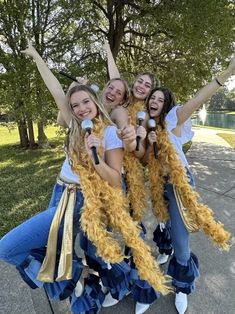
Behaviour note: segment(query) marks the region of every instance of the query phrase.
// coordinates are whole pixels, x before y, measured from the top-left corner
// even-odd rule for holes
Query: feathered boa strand
[[[117,263],[123,260],[122,248],[114,236],[113,232],[108,232],[108,225],[119,232],[124,240],[126,245],[132,249],[133,257],[141,278],[149,282],[152,287],[163,294],[167,294],[172,289],[167,286],[169,280],[168,276],[164,276],[151,253],[150,247],[146,244],[140,236],[140,229],[131,217],[128,211],[128,202],[121,189],[112,187],[100,177],[94,168],[90,159],[84,150],[80,149],[79,160],[75,156],[71,156],[73,161],[73,170],[80,178],[81,189],[84,196],[84,204],[81,213],[81,227],[91,242],[93,242],[97,249],[97,255],[101,256],[106,262]],[[94,133],[101,138],[102,133],[105,126],[101,124],[94,129]]]
[[[205,234],[218,246],[223,249],[227,250],[229,246],[228,242],[231,238],[231,234],[223,228],[223,223],[215,221],[213,210],[199,201],[199,196],[193,189],[188,182],[186,171],[181,163],[177,154],[170,140],[167,132],[166,125],[162,128],[159,124],[156,131],[157,135],[158,157],[159,158],[155,159],[153,153],[150,154],[149,159],[149,169],[151,190],[153,205],[153,211],[159,221],[166,221],[169,217],[166,203],[164,199],[164,183],[165,181],[164,176],[168,176],[170,183],[176,187],[180,195],[184,207],[188,209],[190,217]]]

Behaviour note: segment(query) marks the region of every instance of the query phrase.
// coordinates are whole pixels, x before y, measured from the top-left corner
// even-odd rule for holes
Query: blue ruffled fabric
[[[82,231],[80,234],[80,246],[82,250],[83,250],[85,254],[86,260],[88,266],[96,271],[99,271],[101,267],[106,267],[106,263],[98,256],[96,254],[96,248],[92,243],[84,234]]]
[[[89,274],[89,276],[85,279],[84,284],[84,290],[81,296],[77,297],[74,291],[72,294],[70,298],[71,308],[72,313],[75,314],[94,314],[98,313],[102,306],[105,296],[99,283],[99,277],[93,274]]]
[[[120,300],[124,298],[129,291],[130,279],[131,268],[130,267],[125,261],[122,262],[118,264],[111,264],[111,269],[105,268],[101,268],[99,272],[99,275],[103,284],[103,286],[107,288],[111,294],[114,299]]]
[[[137,269],[132,269],[131,272],[131,277],[130,275],[131,283],[130,290],[135,301],[140,303],[149,304],[153,303],[154,301],[160,297],[160,294],[150,286],[147,282],[148,281],[141,280],[138,274],[138,273]]]
[[[135,301],[141,303],[146,304],[150,304],[152,303],[160,297],[160,294],[148,284],[148,282],[140,279],[138,272],[132,258],[131,261],[130,286],[130,290]]]
[[[88,240],[86,236],[82,233],[80,236],[80,247],[84,250],[87,264],[90,268],[98,272],[103,285],[108,289],[114,299],[120,300],[126,295],[129,290],[130,273],[131,269],[129,265],[124,261],[118,264],[112,264],[109,270],[107,265],[100,257],[96,256],[96,247]]]
[[[81,259],[74,255],[72,265],[72,279],[68,280],[59,281],[59,282],[56,281],[52,283],[45,283],[41,282],[36,279],[37,276],[46,253],[46,248],[40,248],[38,249],[31,250],[30,254],[23,263],[16,267],[24,281],[33,289],[43,286],[49,297],[50,298],[56,300],[63,300],[69,297],[72,293],[76,285],[76,284],[80,277],[84,266]],[[58,254],[57,261],[57,265],[59,256]],[[55,274],[55,278],[58,276]]]
[[[172,241],[171,242],[170,226],[169,226],[166,224],[162,232],[159,224],[153,233],[153,240],[156,244],[158,247],[160,255],[161,254],[171,255],[173,250]]]
[[[168,275],[169,275],[173,278],[172,283],[172,284],[176,289],[176,293],[181,292],[186,294],[190,294],[195,288],[195,279],[200,276],[199,275],[199,263],[197,258],[192,252],[190,258],[188,261],[186,266],[179,264],[174,255],[169,264],[168,271]]]

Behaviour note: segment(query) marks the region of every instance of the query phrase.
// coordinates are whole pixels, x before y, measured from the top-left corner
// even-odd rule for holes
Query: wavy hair
[[[67,150],[71,150],[74,154],[79,154],[78,148],[81,135],[81,124],[82,120],[81,120],[75,115],[71,105],[71,96],[75,93],[81,91],[83,91],[87,93],[96,106],[98,111],[97,116],[98,117],[94,118],[104,122],[105,124],[114,125],[114,124],[111,120],[105,108],[101,102],[99,101],[97,96],[95,92],[89,86],[85,85],[79,85],[77,84],[68,90],[67,95],[66,93],[68,107],[70,111],[71,115],[71,121],[69,126],[69,130],[67,138],[66,143]]]
[[[161,91],[164,95],[164,102],[162,110],[159,116],[159,123],[163,128],[164,126],[164,124],[165,118],[167,114],[176,104],[175,96],[171,90],[165,87],[156,87],[151,91],[146,100],[146,108],[149,113],[149,110],[148,105],[152,95],[157,91]]]

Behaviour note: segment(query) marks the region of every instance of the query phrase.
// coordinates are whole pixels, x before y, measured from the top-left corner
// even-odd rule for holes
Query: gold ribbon
[[[65,183],[60,180],[56,181],[61,185],[66,185],[62,195],[53,219],[51,225],[48,238],[46,255],[44,259],[38,275],[37,279],[43,282],[51,282],[58,281],[67,280],[72,278],[72,269],[73,247],[73,213],[76,200],[76,192],[77,184],[69,184]],[[57,278],[54,281],[54,276],[56,259],[57,245],[58,232],[63,216],[64,218],[64,223],[62,245],[59,262]]]
[[[173,189],[175,197],[179,211],[180,214],[185,226],[189,233],[195,232],[199,231],[199,227],[198,226],[194,221],[190,215],[190,214],[187,208],[185,208],[183,204],[181,199],[180,194],[173,184]]]

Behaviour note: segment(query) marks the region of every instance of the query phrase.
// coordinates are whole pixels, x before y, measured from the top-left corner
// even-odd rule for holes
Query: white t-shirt
[[[118,148],[123,148],[123,144],[121,140],[118,137],[116,133],[117,128],[114,126],[109,126],[105,128],[103,141],[104,151],[106,151]],[[62,178],[68,182],[79,183],[79,176],[78,176],[73,172],[69,163],[69,161],[68,156],[67,156],[62,166],[62,168],[60,174],[61,178]]]
[[[188,163],[182,148],[183,144],[191,140],[194,134],[194,133],[191,128],[192,128],[192,124],[191,119],[186,120],[182,126],[181,129],[181,136],[179,136],[179,137],[172,133],[172,131],[177,125],[178,120],[177,113],[179,106],[174,106],[168,113],[166,116],[167,128],[168,133],[170,138],[170,140],[174,146],[179,157],[183,165],[186,167],[188,166]]]

